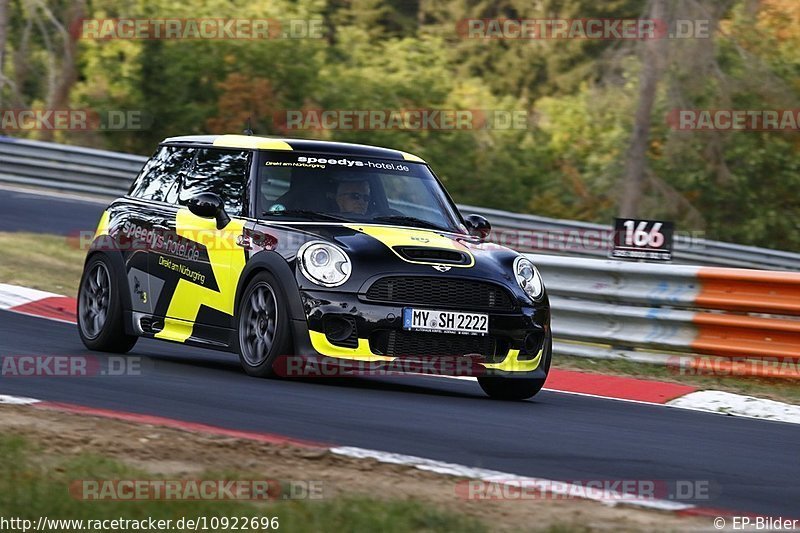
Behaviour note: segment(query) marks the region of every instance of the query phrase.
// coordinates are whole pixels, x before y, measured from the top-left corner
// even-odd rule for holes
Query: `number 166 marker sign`
[[[636,259],[666,261],[671,261],[672,256],[674,225],[672,222],[649,220],[617,218],[615,221],[614,244],[611,254],[611,258],[628,259]]]

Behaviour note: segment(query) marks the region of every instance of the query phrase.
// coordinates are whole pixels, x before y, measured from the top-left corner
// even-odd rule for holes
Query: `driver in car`
[[[335,195],[335,200],[340,213],[345,214],[350,214],[365,215],[369,207],[370,197],[370,185],[368,181],[360,179],[355,180],[343,180],[338,183]]]

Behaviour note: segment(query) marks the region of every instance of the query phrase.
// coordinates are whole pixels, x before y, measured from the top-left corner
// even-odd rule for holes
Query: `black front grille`
[[[400,330],[379,330],[370,335],[369,341],[371,350],[375,353],[395,357],[427,357],[460,356],[471,354],[478,354],[486,360],[493,360],[496,355],[505,355],[506,343],[498,342],[495,338],[488,336],[479,336],[406,331]]]
[[[452,264],[465,265],[470,262],[470,257],[465,253],[454,250],[424,247],[404,246],[400,246],[394,248],[401,256],[411,261],[428,262],[439,264]]]
[[[479,281],[431,277],[387,277],[378,280],[367,290],[366,299],[371,300],[399,304],[429,306],[440,308],[473,309],[496,311],[513,311],[513,302],[508,292],[499,286]]]

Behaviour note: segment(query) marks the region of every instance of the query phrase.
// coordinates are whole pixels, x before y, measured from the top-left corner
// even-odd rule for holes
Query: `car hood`
[[[294,260],[297,251],[304,242],[319,240],[330,242],[343,248],[351,259],[353,268],[351,278],[339,289],[357,291],[370,279],[384,275],[440,275],[487,279],[504,284],[512,288],[517,286],[513,276],[513,261],[519,254],[511,249],[491,243],[483,243],[472,236],[426,229],[386,225],[349,223],[305,223],[282,223],[281,228],[285,231],[291,228],[293,235],[283,235],[289,243],[280,251],[290,262]],[[452,261],[459,254],[464,260],[458,265]],[[413,257],[408,255],[409,250],[414,253]]]

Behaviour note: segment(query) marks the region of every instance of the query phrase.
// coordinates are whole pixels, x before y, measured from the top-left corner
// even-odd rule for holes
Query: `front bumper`
[[[546,378],[545,361],[549,357],[550,335],[550,310],[546,300],[540,305],[519,307],[513,312],[489,312],[489,338],[472,338],[484,351],[470,349],[467,355],[461,353],[470,342],[470,336],[409,332],[403,329],[402,317],[404,305],[367,302],[356,294],[322,290],[313,291],[301,290],[300,295],[306,319],[305,329],[300,323],[295,326],[295,343],[299,353],[329,358],[351,368],[356,362],[358,369],[375,370],[400,368],[429,373],[483,375],[534,378]],[[436,353],[428,353],[422,348],[409,353],[387,350],[386,337],[409,340],[409,335],[422,336],[416,339],[415,346],[424,346],[428,340],[439,349]],[[336,326],[344,323],[352,323],[353,333],[343,339]],[[442,354],[442,347],[456,345],[452,354]],[[487,345],[491,347],[491,353],[485,353]]]

